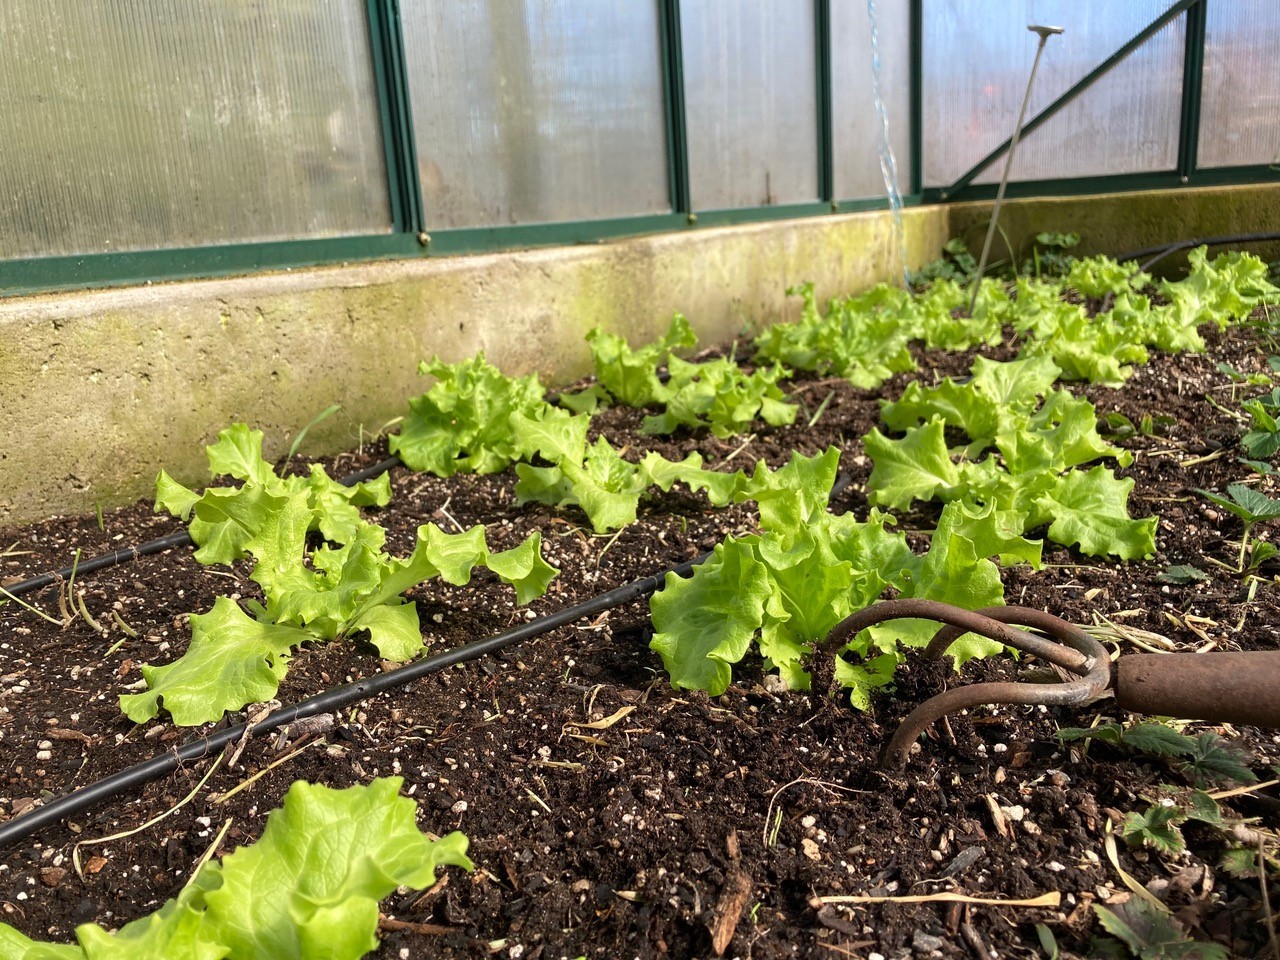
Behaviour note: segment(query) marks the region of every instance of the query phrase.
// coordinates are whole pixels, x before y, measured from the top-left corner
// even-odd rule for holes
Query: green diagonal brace
[[[1174,19],[1201,0],[1178,0],[1168,9],[1051,103],[1023,125],[1021,135],[1025,137],[1048,120]],[[967,186],[990,165],[1006,153],[1011,143],[1011,136],[979,161],[940,194],[942,199],[948,199]]]

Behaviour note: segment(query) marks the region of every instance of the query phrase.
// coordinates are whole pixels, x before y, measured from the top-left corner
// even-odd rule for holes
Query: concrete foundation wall
[[[297,431],[331,403],[342,403],[342,411],[308,431],[302,452],[321,455],[349,448],[407,410],[407,399],[428,386],[416,374],[417,361],[437,354],[451,362],[482,351],[510,375],[538,371],[546,384],[569,382],[591,369],[584,334],[595,325],[626,334],[635,346],[656,338],[679,309],[708,345],[796,314],[798,301],[784,297],[787,286],[813,280],[821,297],[863,289],[900,272],[888,213],[875,212],[658,235],[604,244],[433,260],[429,259],[0,301],[0,525],[125,503],[150,494],[161,466],[188,483],[203,485],[208,471],[203,446],[232,421],[245,421],[266,431],[269,458],[285,452]],[[948,236],[945,209],[919,208],[906,211],[907,256],[913,267],[935,257]]]
[[[1192,190],[1159,190],[1097,196],[1052,197],[1006,201],[1001,210],[1000,225],[1020,258],[1029,257],[1034,234],[1043,231],[1077,232],[1082,242],[1072,251],[1080,255],[1103,254],[1115,256],[1150,246],[1193,238],[1280,230],[1280,184],[1196,188]],[[948,208],[950,233],[964,239],[976,256],[982,245],[992,207],[990,201],[951,204]],[[992,261],[1009,258],[1003,237],[997,233],[992,250]],[[1254,245],[1250,248],[1271,260],[1280,255],[1280,245]],[[1161,266],[1172,269],[1186,259],[1173,258]]]

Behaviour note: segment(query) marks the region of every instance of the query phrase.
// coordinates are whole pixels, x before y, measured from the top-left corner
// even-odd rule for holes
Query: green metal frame
[[[691,209],[686,110],[683,76],[683,57],[680,6],[679,0],[659,0],[661,53],[668,147],[668,174],[672,210],[677,214],[688,214]]]
[[[1156,18],[1112,54],[1024,124],[1021,133],[1024,138],[1049,120],[1140,46],[1193,5],[1203,4],[1204,0],[1176,0],[1166,11]],[[1010,136],[970,168],[949,186],[942,188],[925,188],[925,199],[940,200],[954,200],[971,185],[973,180],[1007,152],[1013,140]],[[1067,185],[1074,181],[1062,181]]]
[[[818,183],[818,199],[830,207],[835,201],[834,158],[834,131],[832,77],[832,55],[831,0],[814,0],[817,125]]]
[[[909,190],[913,196],[920,197],[923,191],[923,0],[910,0],[909,17],[909,104],[910,171]]]
[[[302,267],[420,256],[423,249],[414,234],[395,233],[378,236],[358,236],[252,243],[8,260],[0,260],[0,297],[61,289],[67,290],[216,277]]]
[[[1186,25],[1177,171],[1185,183],[1196,172],[1198,148],[1207,16],[1206,3],[1202,0],[1191,4],[1186,11]]]
[[[698,210],[693,206],[688,154],[690,132],[685,99],[680,0],[658,0],[671,213],[630,217],[484,228],[429,230],[419,179],[399,0],[366,0],[391,212],[387,233],[0,261],[0,297],[49,290],[118,286],[357,262],[474,253],[552,245],[581,244],[644,234],[888,208],[887,197],[841,199],[835,195],[832,0],[814,0],[818,133],[819,195],[813,202],[722,210]],[[1024,134],[1040,126],[1175,17],[1186,14],[1187,27],[1177,169],[1168,171],[1062,180],[1016,181],[1008,185],[1008,196],[1023,197],[1280,181],[1280,167],[1264,165],[1201,169],[1196,165],[1208,0],[1175,0],[1166,11],[1024,126]],[[909,0],[910,156],[908,206],[924,202],[984,199],[994,196],[996,185],[975,185],[971,181],[1007,149],[1007,140],[949,187],[923,189],[923,0]]]
[[[399,5],[399,0],[366,0],[371,40],[372,58],[377,90],[394,230],[418,235],[424,228],[423,202],[419,182]]]

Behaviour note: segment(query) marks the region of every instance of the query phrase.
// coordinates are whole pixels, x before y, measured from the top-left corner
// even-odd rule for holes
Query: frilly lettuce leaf
[[[308,476],[279,477],[262,455],[263,433],[236,423],[220,432],[217,442],[206,448],[212,477],[229,476],[242,481],[239,487],[209,487],[200,495],[182,485],[162,470],[157,478],[155,511],[165,511],[189,522],[189,533],[198,547],[195,559],[206,564],[229,564],[245,556],[247,545],[288,498],[305,492],[311,513],[307,529],[318,530],[328,540],[340,543],[352,536],[362,520],[358,507],[384,506],[390,501],[390,479],[386,474],[348,487],[330,478],[322,466],[313,463]]]
[[[298,781],[290,789],[281,808],[270,813],[261,839],[203,867],[179,895],[154,913],[134,921],[112,934],[96,924],[83,924],[75,930],[79,946],[35,943],[0,923],[0,953],[13,960],[128,960],[163,957],[168,960],[275,960],[286,957],[305,957],[309,960],[356,960],[377,947],[378,902],[400,887],[422,890],[432,885],[442,866],[474,869],[466,854],[468,839],[457,831],[433,841],[416,826],[414,801],[400,796],[401,778],[386,778],[340,790]]]
[[[389,436],[389,449],[411,469],[446,477],[458,472],[485,474],[500,471],[518,457],[513,439],[507,429],[508,416],[516,412],[531,414],[544,404],[544,390],[535,374],[511,379],[489,364],[482,351],[473,358],[451,365],[437,359],[419,364],[419,374],[434,376],[437,382],[425,393],[409,401],[410,411],[399,433]]]

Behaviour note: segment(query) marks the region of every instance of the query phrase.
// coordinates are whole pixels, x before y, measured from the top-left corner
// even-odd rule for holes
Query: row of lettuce
[[[1127,504],[1134,481],[1118,478],[1109,463],[1128,466],[1132,455],[1104,440],[1094,405],[1055,385],[1060,379],[1121,380],[1151,345],[1164,350],[1203,350],[1199,326],[1237,323],[1280,296],[1257,257],[1232,252],[1212,260],[1194,251],[1188,276],[1147,293],[1150,277],[1103,257],[1075,261],[1062,279],[984,280],[972,317],[963,311],[964,291],[952,281],[939,280],[919,295],[883,285],[820,310],[807,287],[800,321],[772,326],[757,338],[750,370],[728,355],[691,363],[676,355],[698,345],[689,322],[677,314],[665,338],[638,349],[599,329],[588,335],[597,382],[551,401],[536,376],[507,377],[483,359],[421,365],[435,383],[416,399],[390,448],[408,468],[443,477],[515,469],[515,499],[580,511],[598,534],[633,524],[646,491],[683,484],[717,507],[754,500],[762,516],[759,536],[729,541],[689,578],[672,577],[653,601],[657,649],[675,686],[720,692],[752,643],[792,686],[805,685],[800,663],[831,625],[890,586],[900,594],[981,606],[1000,602],[999,577],[938,578],[953,550],[1038,562],[1040,542],[1025,540],[1032,532],[1091,556],[1136,560],[1155,554],[1156,517],[1132,518]],[[262,434],[236,424],[209,447],[210,473],[239,483],[195,493],[161,473],[156,506],[188,520],[200,562],[228,564],[249,556],[266,603],[219,600],[210,612],[194,615],[189,650],[171,665],[144,667],[145,690],[121,697],[124,713],[142,723],[165,709],[180,726],[200,724],[274,695],[292,652],[304,643],[366,635],[385,660],[406,661],[424,649],[416,608],[404,594],[434,576],[461,586],[482,566],[513,586],[521,605],[543,594],[557,571],[543,558],[537,532],[513,549],[491,553],[481,526],[453,535],[426,523],[407,559],[387,555],[385,530],[361,515],[360,507],[386,505],[391,494],[388,477],[345,488],[314,465],[308,476],[279,477],[262,456]],[[789,424],[797,412],[779,386],[797,368],[848,378],[867,389],[914,364],[909,344],[956,350],[999,343],[1011,328],[1021,345],[1019,358],[1005,363],[977,357],[967,378],[909,384],[897,400],[881,400],[883,426],[862,439],[873,467],[867,486],[871,503],[899,514],[933,501],[944,507],[928,551],[914,559],[891,513],[827,521],[822,478],[835,479],[837,451],[748,475],[707,469],[696,452],[677,462],[651,451],[629,460],[603,435],[590,442],[593,412],[611,402],[645,408],[645,433],[710,430],[727,437],[757,423]],[[886,682],[903,649],[919,639],[908,626],[858,638],[839,674],[862,707],[869,687]],[[736,621],[702,594],[715,578],[734,578],[741,596],[767,586],[768,602],[735,606]],[[1082,299],[1111,305],[1091,316]],[[768,516],[785,516],[795,529],[770,524]],[[733,626],[751,609],[749,631]]]
[[[730,356],[689,363],[677,354],[697,346],[692,327],[678,314],[664,339],[634,351],[618,336],[594,330],[588,337],[597,375],[591,388],[550,401],[536,377],[507,378],[479,356],[457,364],[422,364],[435,383],[414,401],[390,448],[409,468],[442,476],[516,470],[516,500],[580,511],[598,534],[634,523],[644,493],[684,483],[715,507],[752,500],[759,510],[758,533],[724,539],[688,579],[670,575],[651,601],[655,649],[675,686],[723,693],[737,664],[754,650],[791,690],[810,685],[804,661],[838,621],[887,591],[978,608],[1003,602],[1000,564],[1042,562],[1037,532],[1089,555],[1134,560],[1154,554],[1157,518],[1132,519],[1126,505],[1133,484],[1101,461],[1127,465],[1132,456],[1104,440],[1093,405],[1054,385],[1061,378],[1119,385],[1149,350],[1202,350],[1201,324],[1230,325],[1280,298],[1258,259],[1234,253],[1209,260],[1203,250],[1193,253],[1187,279],[1155,285],[1134,266],[1100,258],[1075,261],[1063,279],[984,280],[971,316],[964,288],[940,279],[919,295],[885,285],[819,309],[811,287],[801,288],[802,319],[771,327],[756,338],[750,371]],[[385,660],[409,661],[425,648],[416,606],[405,594],[434,577],[462,586],[482,567],[513,588],[519,605],[543,595],[558,571],[545,560],[536,531],[512,550],[491,551],[482,525],[451,535],[432,523],[419,527],[410,556],[390,555],[385,530],[362,512],[390,502],[389,476],[345,487],[315,464],[306,476],[280,476],[262,455],[262,434],[238,423],[208,448],[211,475],[236,481],[198,493],[160,474],[156,506],[188,521],[200,563],[228,565],[249,557],[263,601],[217,598],[211,610],[190,616],[191,640],[183,656],[168,665],[143,667],[144,689],[120,697],[123,713],[142,724],[165,710],[177,726],[200,725],[274,696],[299,646],[365,636]],[[358,957],[375,947],[379,900],[398,886],[426,888],[443,864],[470,868],[464,835],[428,839],[393,777],[342,791],[296,783],[257,844],[205,865],[173,901],[113,934],[92,923],[77,928],[77,946],[36,943],[0,923],[0,952],[24,960],[150,956],[206,958]],[[589,443],[592,413],[613,402],[647,409],[643,433],[709,430],[719,437],[795,422],[798,410],[779,386],[800,369],[840,377],[866,390],[915,367],[910,345],[959,350],[1002,343],[1011,329],[1021,346],[1013,362],[975,359],[968,379],[909,384],[898,400],[882,401],[883,426],[862,439],[873,468],[867,487],[873,507],[866,519],[828,509],[841,451],[794,457],[777,471],[760,462],[751,475],[707,470],[696,452],[676,463],[651,452],[629,460],[603,436]],[[855,636],[835,664],[835,677],[860,709],[891,680],[907,649],[928,643],[933,624],[898,620]],[[932,501],[942,505],[926,550],[916,552],[892,515]],[[952,647],[958,665],[999,648],[972,635]]]

